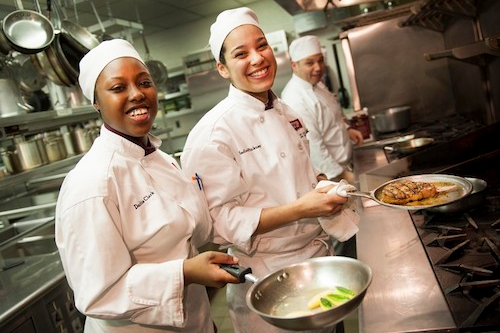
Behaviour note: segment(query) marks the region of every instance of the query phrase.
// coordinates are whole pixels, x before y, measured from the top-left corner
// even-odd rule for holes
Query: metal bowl
[[[359,306],[372,280],[372,271],[367,265],[358,260],[352,258],[339,256],[330,256],[310,259],[298,264],[288,266],[274,272],[259,280],[249,290],[246,297],[246,301],[249,308],[271,324],[284,329],[293,330],[308,330],[322,328],[333,325],[341,321]],[[356,294],[354,298],[340,305],[328,310],[300,315],[301,311],[307,311],[307,302],[319,292],[330,289],[336,286],[341,286],[351,289]],[[299,314],[296,316],[290,316],[291,312]]]

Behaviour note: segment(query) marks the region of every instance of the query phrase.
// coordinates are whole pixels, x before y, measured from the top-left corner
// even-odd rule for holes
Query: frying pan
[[[250,268],[246,268],[235,265],[221,265],[221,267],[233,275],[239,278],[241,282],[248,281],[253,283],[246,295],[246,303],[249,308],[270,324],[284,329],[300,331],[317,329],[334,325],[342,320],[359,306],[372,280],[372,271],[367,265],[354,258],[338,256],[312,258],[302,262],[284,267],[271,273],[260,279],[252,274]],[[342,304],[324,311],[320,309],[309,310],[307,304],[310,299],[320,292],[332,289],[337,286],[348,288],[356,294],[353,298]]]
[[[19,9],[10,13],[3,19],[2,24],[3,33],[13,49],[21,53],[30,54],[34,54],[43,50],[49,46],[54,38],[54,27],[48,18],[38,12],[23,9],[21,0],[17,0],[17,6]]]
[[[436,207],[432,207],[426,210],[435,213],[460,213],[469,210],[478,206],[482,203],[486,196],[487,182],[484,180],[476,178],[465,178],[472,183],[473,187],[471,194],[461,199],[449,204]]]
[[[472,192],[473,186],[471,182],[465,178],[457,176],[442,174],[424,174],[420,175],[416,175],[399,178],[386,182],[370,192],[365,192],[357,191],[347,192],[347,195],[363,197],[376,201],[378,204],[394,208],[409,210],[413,210],[426,209],[452,203],[467,196]],[[416,182],[426,182],[433,183],[438,189],[439,194],[434,197],[409,203],[405,205],[392,204],[379,200],[383,189],[387,185],[402,180],[408,180]]]
[[[385,149],[392,152],[393,151],[403,153],[411,153],[425,146],[432,144],[435,140],[432,138],[420,137],[422,138],[416,138],[409,140],[401,142],[396,143],[391,146],[384,146],[384,150]]]

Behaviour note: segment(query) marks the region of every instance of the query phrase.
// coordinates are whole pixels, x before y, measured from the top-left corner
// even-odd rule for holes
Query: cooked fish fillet
[[[413,201],[417,201],[432,197],[437,194],[437,188],[433,184],[424,182],[415,182],[408,180],[399,180],[401,181],[396,181],[385,186],[382,190],[381,196],[379,199],[384,202],[394,204],[403,205]]]

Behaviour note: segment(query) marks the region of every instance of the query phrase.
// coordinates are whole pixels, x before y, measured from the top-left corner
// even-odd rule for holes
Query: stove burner
[[[434,139],[434,143],[426,147],[435,146],[464,135],[477,129],[483,126],[483,125],[459,115],[452,115],[438,122],[421,122],[412,124],[411,126],[403,131],[394,132],[382,134],[376,134],[377,140],[380,140],[397,136],[402,136],[414,134],[416,138],[421,137],[430,137]],[[389,162],[410,155],[410,152],[403,153],[398,151],[390,151],[383,149]]]
[[[489,207],[487,204],[490,199],[488,195],[484,204],[467,212],[458,214],[434,214],[424,210],[412,212],[412,218],[433,268],[437,279],[442,289],[458,328],[460,332],[487,332],[500,328],[500,232],[497,227],[500,223],[500,210],[496,207]]]

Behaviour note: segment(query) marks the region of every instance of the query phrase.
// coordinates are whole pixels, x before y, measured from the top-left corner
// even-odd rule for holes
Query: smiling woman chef
[[[250,266],[257,276],[263,276],[281,267],[310,258],[332,254],[329,237],[322,229],[316,217],[332,214],[340,210],[347,199],[334,195],[325,195],[332,186],[319,190],[314,190],[320,173],[313,169],[308,154],[306,131],[300,118],[282,103],[271,91],[276,73],[277,65],[273,52],[258,24],[256,14],[248,8],[239,8],[221,13],[211,28],[210,46],[217,63],[219,74],[231,83],[228,96],[205,115],[189,134],[181,159],[184,170],[191,174],[198,173],[202,179],[215,227],[222,237],[219,241],[229,247],[229,253],[235,253],[243,266]],[[228,303],[235,332],[285,332],[265,322],[245,305],[246,293],[251,284],[228,285]],[[320,332],[331,332],[335,329],[330,327]]]
[[[68,281],[75,294],[76,307],[86,316],[85,332],[214,332],[208,299],[204,285],[218,287],[238,280],[218,267],[220,263],[238,263],[234,257],[218,252],[205,252],[199,255],[196,249],[207,241],[211,234],[210,216],[201,191],[191,181],[185,178],[175,160],[158,149],[161,141],[149,133],[157,112],[157,89],[144,62],[131,44],[124,40],[117,39],[104,42],[89,52],[81,61],[79,82],[84,94],[101,114],[104,124],[98,137],[89,151],[66,177],[61,188],[56,208],[56,241]]]

